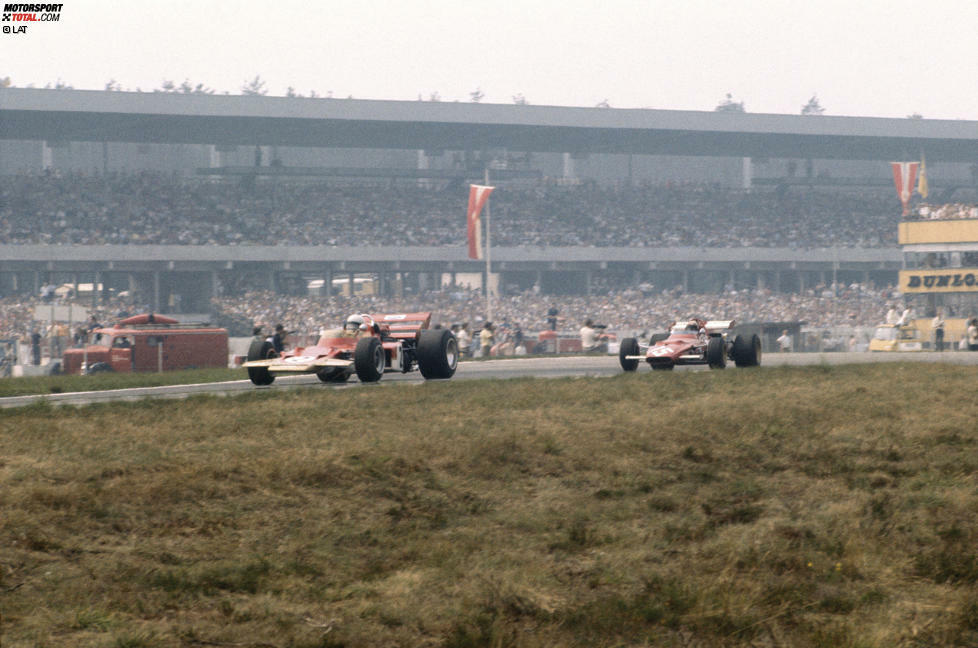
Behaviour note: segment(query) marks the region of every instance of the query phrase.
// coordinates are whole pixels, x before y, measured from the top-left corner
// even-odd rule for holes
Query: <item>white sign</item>
[[[35,306],[34,313],[34,320],[49,322],[53,321],[64,322],[83,322],[87,320],[89,316],[87,308],[71,305],[43,305]]]

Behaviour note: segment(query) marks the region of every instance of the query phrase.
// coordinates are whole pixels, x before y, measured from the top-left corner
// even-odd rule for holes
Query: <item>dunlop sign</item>
[[[899,273],[900,290],[905,293],[960,292],[978,292],[978,269],[957,269],[923,270],[904,270]]]

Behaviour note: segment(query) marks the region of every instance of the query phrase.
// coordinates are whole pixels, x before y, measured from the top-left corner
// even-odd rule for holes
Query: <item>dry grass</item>
[[[802,647],[967,646],[978,644],[978,430],[978,371],[968,367],[916,364],[625,375],[610,379],[479,381],[279,393],[67,409],[40,407],[0,412],[0,636],[3,646],[318,646],[798,646]]]
[[[0,380],[0,397],[23,396],[27,395],[109,390],[137,387],[149,387],[242,380],[247,378],[244,369],[193,369],[179,371],[132,373],[116,373],[110,372],[91,375],[60,375],[8,378]]]

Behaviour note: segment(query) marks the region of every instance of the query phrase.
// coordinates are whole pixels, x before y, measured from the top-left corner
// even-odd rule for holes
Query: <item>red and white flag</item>
[[[909,212],[909,204],[910,198],[915,186],[916,178],[920,162],[891,162],[896,190],[903,207],[903,217],[907,216]]]
[[[468,251],[469,259],[483,259],[483,254],[481,227],[481,212],[495,186],[470,185],[470,190],[467,213]]]

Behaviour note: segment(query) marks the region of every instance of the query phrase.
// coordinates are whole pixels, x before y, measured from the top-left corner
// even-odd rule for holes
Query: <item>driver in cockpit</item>
[[[351,337],[358,338],[381,332],[382,328],[378,326],[370,315],[362,314],[353,314],[348,317],[344,326],[343,333],[343,337]]]
[[[358,314],[353,314],[348,317],[344,325],[343,332],[343,337],[351,337],[358,338],[362,336],[367,330],[364,317]]]
[[[700,327],[700,322],[695,319],[689,319],[686,324],[684,328],[686,333],[695,333],[701,339],[705,339],[705,330]]]

